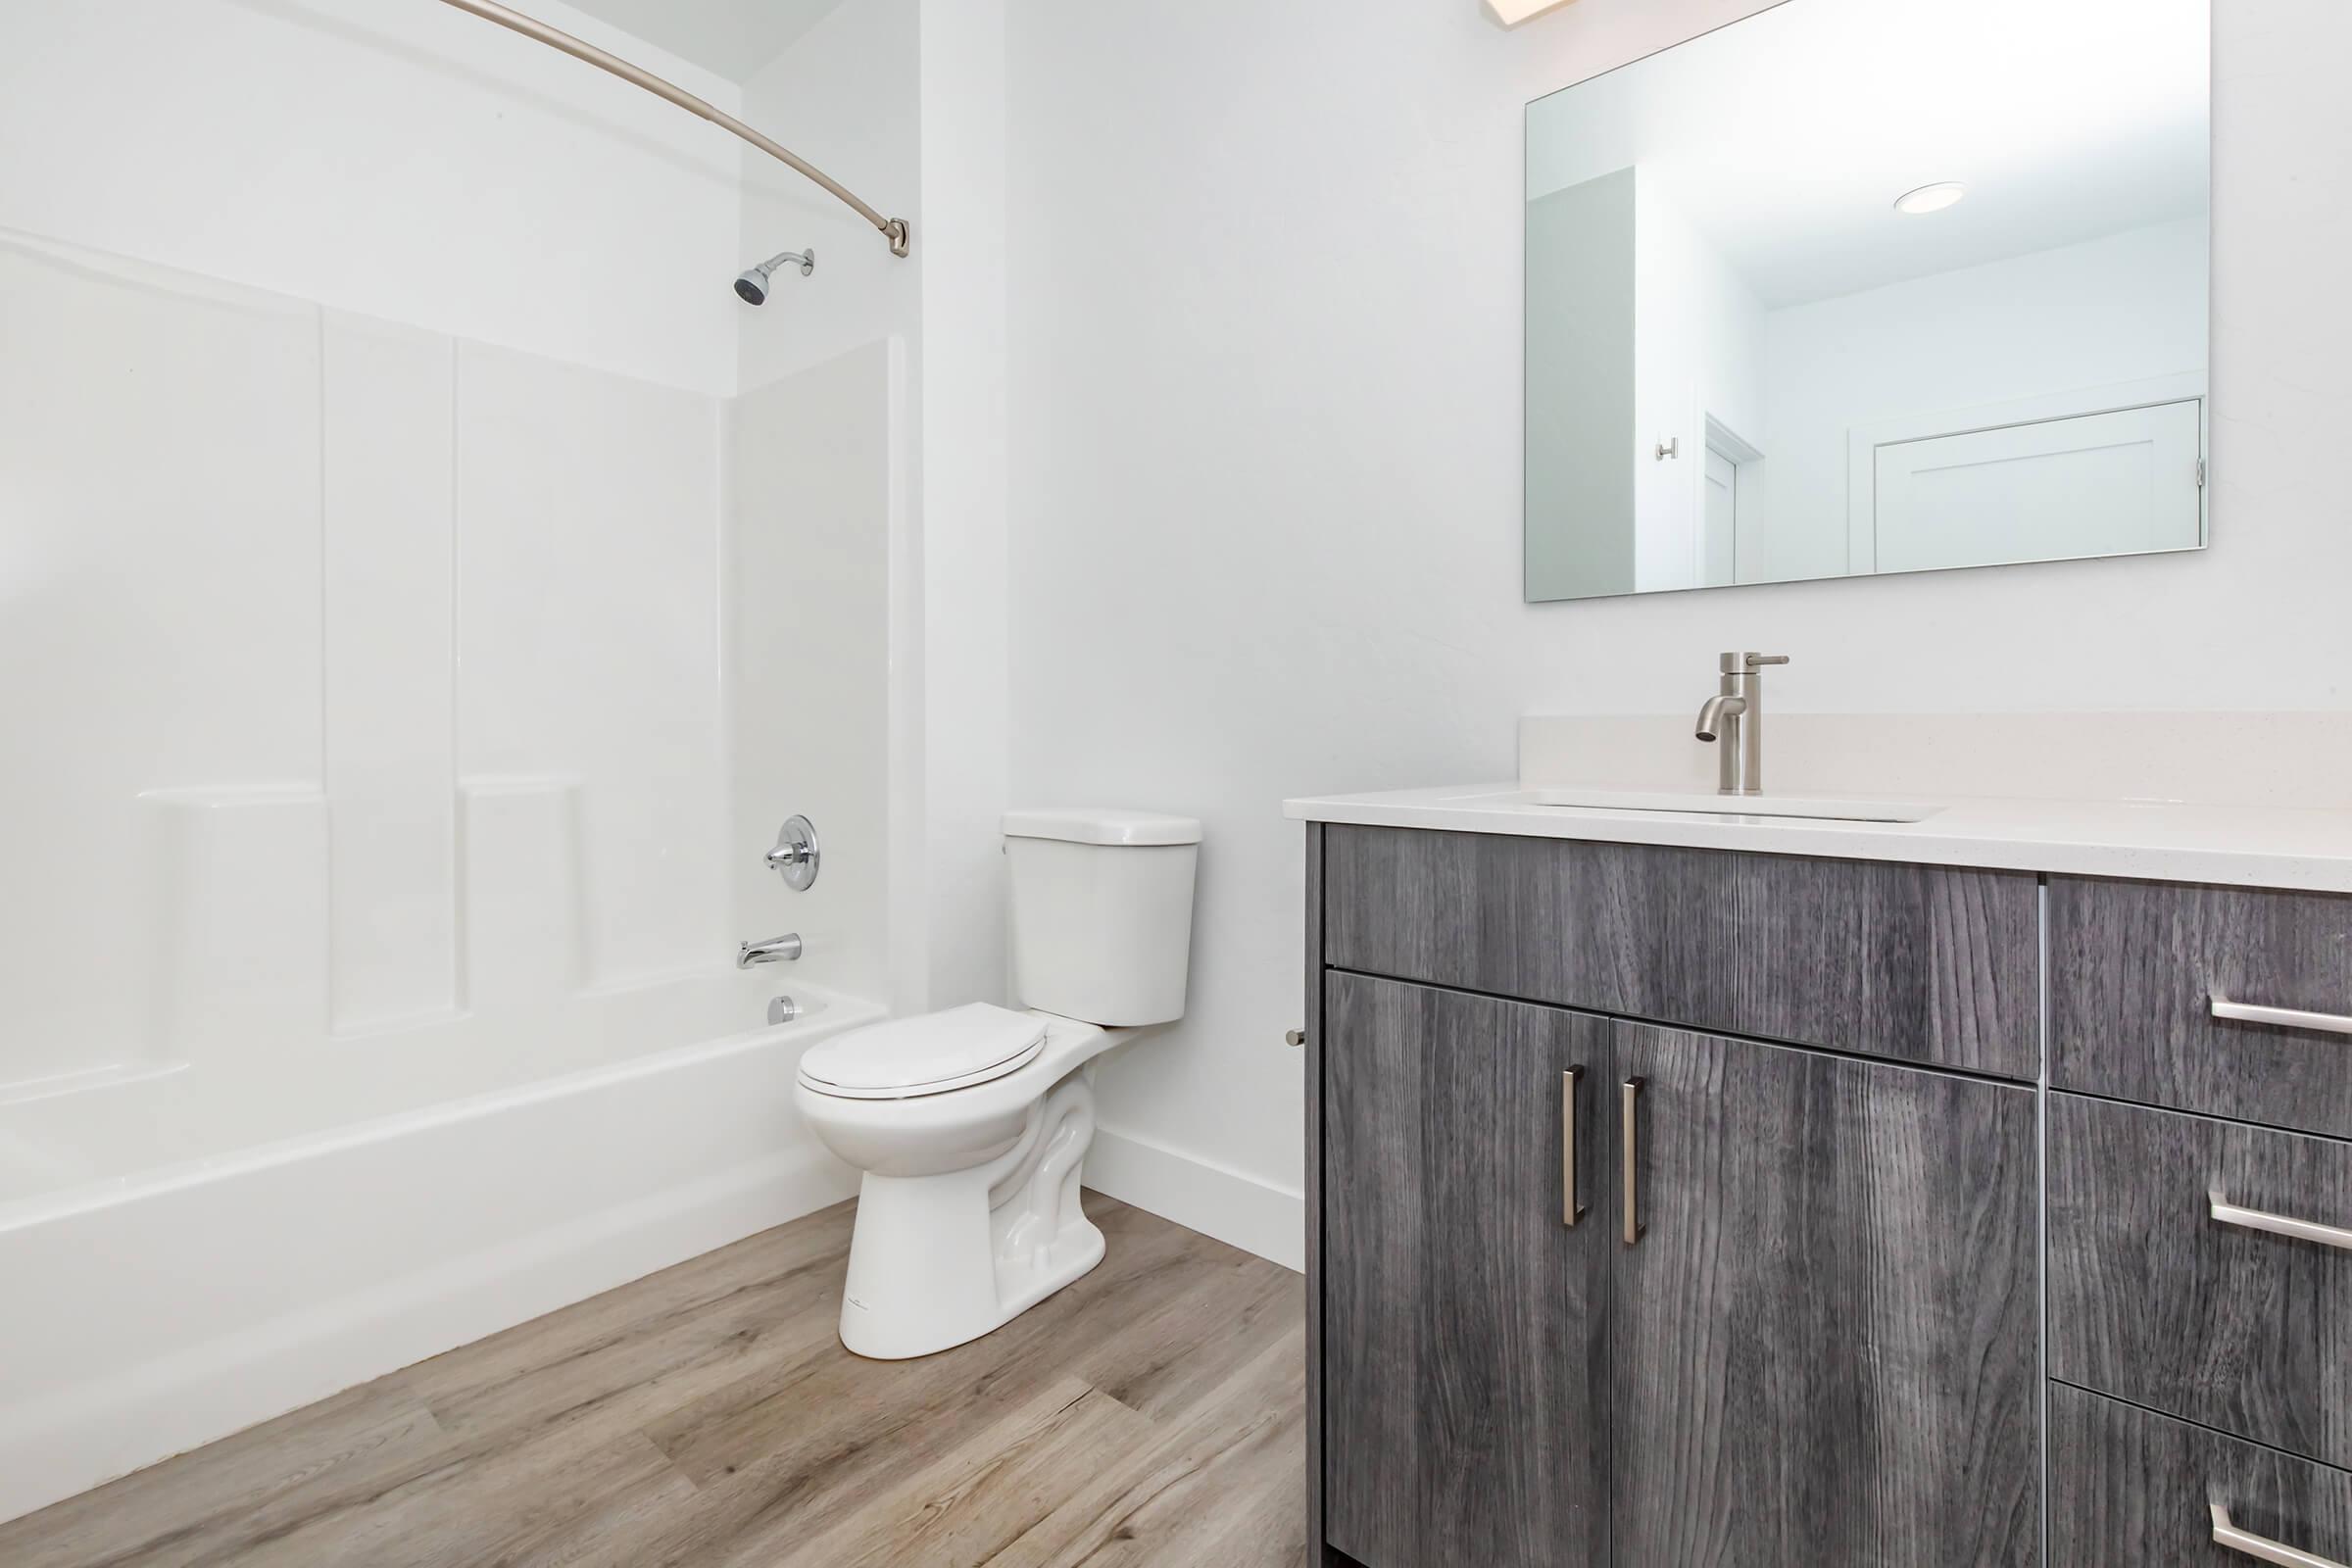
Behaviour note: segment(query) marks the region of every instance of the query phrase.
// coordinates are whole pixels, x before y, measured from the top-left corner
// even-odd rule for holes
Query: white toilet
[[[1200,823],[1187,818],[1118,809],[1010,811],[1002,819],[1010,879],[1015,987],[1027,1012],[976,1004],[855,1030],[811,1048],[802,1060],[795,1101],[827,1148],[863,1171],[839,1334],[849,1350],[877,1359],[902,1359],[936,1352],[985,1335],[1096,1266],[1105,1243],[1079,1207],[1080,1165],[1095,1134],[1093,1062],[1105,1052],[1183,1014]]]

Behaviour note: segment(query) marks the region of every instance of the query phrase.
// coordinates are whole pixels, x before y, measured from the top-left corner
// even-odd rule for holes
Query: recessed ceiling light
[[[1948,209],[1961,201],[1966,194],[1966,186],[1959,181],[1929,184],[1912,190],[1899,197],[1893,204],[1897,211],[1912,215],[1924,215]]]
[[[1538,15],[1565,4],[1570,0],[1485,0],[1488,10],[1505,26],[1514,26]]]

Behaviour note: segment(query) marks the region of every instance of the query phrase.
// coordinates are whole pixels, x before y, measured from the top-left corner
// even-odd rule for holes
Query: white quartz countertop
[[[1865,822],[1763,817],[1731,813],[1655,812],[1533,804],[1516,784],[1488,784],[1296,799],[1285,803],[1285,816],[1310,821],[2041,872],[2330,892],[2352,892],[2352,810],[2142,802],[1874,796],[1936,805],[1936,813],[1918,822]]]

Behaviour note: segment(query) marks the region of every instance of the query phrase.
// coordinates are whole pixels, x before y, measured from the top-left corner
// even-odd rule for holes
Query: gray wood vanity
[[[1306,843],[1310,1536],[1326,1563],[1380,1568],[1938,1568],[2352,1562],[2352,1039],[2308,1016],[2352,1014],[2352,896],[1637,843],[1309,820]]]

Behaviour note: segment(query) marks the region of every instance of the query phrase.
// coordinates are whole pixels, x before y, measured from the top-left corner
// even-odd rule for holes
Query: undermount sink
[[[1727,796],[1711,793],[1644,792],[1573,787],[1540,787],[1489,799],[1501,803],[1562,808],[1781,817],[1901,824],[1926,820],[1942,808],[1933,804],[1882,802],[1774,795]]]

